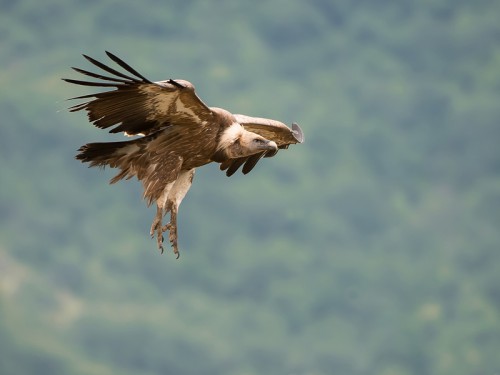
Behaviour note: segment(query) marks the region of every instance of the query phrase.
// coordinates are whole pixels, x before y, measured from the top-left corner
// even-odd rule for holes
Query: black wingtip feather
[[[233,175],[240,167],[240,166],[244,164],[246,160],[246,158],[242,157],[244,158],[235,159],[229,167],[226,172],[226,176],[229,177]]]
[[[72,69],[79,73],[95,78],[114,82],[123,83],[130,83],[130,81],[125,79],[118,78],[106,76],[88,71],[86,70],[75,67],[72,67]]]
[[[242,173],[246,175],[247,174],[253,169],[260,159],[264,156],[265,152],[261,152],[261,153],[254,155],[250,156],[245,163],[242,169]]]
[[[95,82],[85,81],[70,79],[63,78],[62,80],[63,80],[69,83],[86,86],[101,87],[116,87],[116,84],[99,82]]]
[[[167,82],[177,87],[183,89],[181,88],[185,88],[186,87],[175,80],[171,79],[170,78]]]
[[[110,58],[116,63],[126,70],[130,73],[141,79],[145,82],[150,83],[150,81],[143,76],[134,69],[129,65],[115,55],[108,51],[104,51],[108,56]]]
[[[94,65],[109,73],[110,73],[119,77],[121,77],[136,83],[141,82],[141,81],[136,78],[128,76],[112,68],[111,68],[95,59],[87,55],[83,54],[83,57],[93,64]]]

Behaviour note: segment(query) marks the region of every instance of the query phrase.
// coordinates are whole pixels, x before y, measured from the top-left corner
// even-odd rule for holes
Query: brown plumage
[[[105,72],[100,74],[77,68],[72,68],[81,74],[101,80],[97,82],[63,79],[67,82],[85,86],[108,87],[114,90],[76,97],[71,99],[91,99],[69,108],[71,112],[87,110],[89,121],[99,128],[108,129],[110,133],[124,133],[128,136],[142,136],[129,141],[86,144],[79,149],[76,158],[93,166],[118,168],[120,171],[110,182],[135,177],[143,183],[144,197],[149,205],[155,202],[157,206],[157,213],[153,221],[150,233],[152,237],[156,234],[159,249],[163,252],[163,233],[169,230],[169,239],[175,254],[179,256],[177,241],[177,216],[179,205],[192,184],[195,168],[214,162],[220,163],[220,170],[226,170],[227,177],[233,175],[241,166],[244,174],[249,173],[261,158],[274,156],[279,149],[286,149],[290,144],[301,143],[305,140],[298,124],[292,124],[292,130],[279,121],[232,114],[224,109],[206,106],[196,95],[194,87],[190,82],[180,79],[151,82],[112,53],[106,52],[107,56],[128,73],[118,71],[88,56],[82,55],[91,63]],[[170,212],[170,223],[162,225],[163,216]]]

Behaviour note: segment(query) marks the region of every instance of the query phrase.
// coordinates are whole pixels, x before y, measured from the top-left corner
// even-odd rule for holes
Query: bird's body
[[[87,86],[114,87],[116,90],[81,96],[73,99],[94,98],[87,102],[70,107],[71,111],[86,110],[90,121],[96,126],[103,129],[111,128],[110,133],[122,132],[129,136],[142,136],[129,141],[86,144],[80,148],[76,158],[93,166],[109,166],[121,170],[110,182],[113,183],[121,179],[135,177],[143,183],[144,197],[148,204],[157,203],[157,212],[151,227],[151,236],[157,235],[158,247],[163,251],[163,232],[169,230],[169,238],[175,254],[179,255],[177,243],[177,214],[180,203],[191,186],[196,168],[212,162],[218,162],[229,177],[243,164],[243,173],[248,173],[262,157],[274,156],[278,150],[303,141],[302,130],[294,123],[291,130],[283,123],[273,120],[232,114],[224,109],[206,106],[197,96],[192,83],[180,79],[155,82],[149,81],[115,55],[107,52],[108,56],[131,75],[127,75],[85,55],[89,61],[113,76],[107,76],[76,68],[72,69],[86,75],[106,82],[93,82],[63,79],[68,82]],[[162,225],[163,216],[170,212],[171,216],[168,224]]]

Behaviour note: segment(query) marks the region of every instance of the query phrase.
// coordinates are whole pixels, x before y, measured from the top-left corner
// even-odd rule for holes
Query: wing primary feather
[[[265,152],[261,152],[261,153],[250,156],[243,166],[242,173],[246,175],[247,174],[253,169],[260,159],[264,156]]]
[[[135,78],[126,75],[112,68],[111,68],[104,64],[96,60],[91,57],[84,54],[83,55],[84,59],[85,58],[90,62],[100,68],[106,71],[119,77],[121,77],[137,83],[141,82],[141,81]]]
[[[224,161],[220,164],[220,170],[223,171],[227,169],[231,164],[231,160],[229,159],[228,159]]]
[[[265,158],[273,157],[274,156],[277,154],[278,150],[270,150],[266,152],[265,152],[263,156]],[[281,147],[279,148],[283,148],[285,147]]]
[[[82,69],[74,67],[72,67],[72,69],[80,73],[94,78],[101,79],[109,81],[124,83],[130,83],[130,81],[129,80],[111,77],[98,74]]]
[[[129,65],[115,55],[108,51],[106,51],[106,54],[115,62],[130,73],[143,80],[143,82],[152,83]]]
[[[179,88],[184,88],[186,87],[175,80],[171,79],[170,78],[167,82]]]
[[[63,78],[64,81],[75,84],[86,86],[108,87],[115,87],[118,85],[111,83],[94,82],[77,80]]]
[[[248,158],[242,157],[244,158],[239,158],[234,160],[227,170],[226,172],[226,176],[229,177],[233,175],[239,168],[242,164],[244,164],[247,159]]]
[[[73,100],[82,99],[91,98],[98,97],[96,96],[100,94],[87,94],[89,95],[84,95],[80,96],[67,99],[68,100]],[[64,78],[63,80],[65,80]]]
[[[72,106],[67,109],[71,112],[75,112],[83,109],[88,105],[87,101],[86,103],[83,103]]]

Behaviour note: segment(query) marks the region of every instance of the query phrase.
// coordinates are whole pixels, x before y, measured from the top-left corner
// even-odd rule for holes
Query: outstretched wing
[[[244,115],[236,114],[235,117],[237,122],[239,123],[248,131],[258,134],[267,139],[273,141],[277,144],[279,149],[286,149],[291,144],[302,143],[305,139],[302,131],[298,124],[292,123],[292,130],[284,124],[278,121],[270,119],[252,117]],[[246,157],[231,159],[221,163],[220,169],[225,170],[228,177],[232,175],[243,165],[242,171],[245,175],[251,171],[262,157],[273,157],[278,151],[266,151]]]
[[[116,89],[114,90],[76,97],[71,99],[84,99],[93,98],[92,100],[70,107],[70,111],[86,110],[90,121],[98,128],[105,129],[112,127],[110,133],[124,132],[128,135],[144,134],[148,135],[170,125],[196,125],[201,126],[212,117],[212,112],[197,96],[193,86],[189,81],[169,79],[165,81],[151,82],[119,58],[111,53],[106,51],[107,56],[127,72],[127,74],[112,68],[88,56],[82,55],[91,63],[110,75],[104,75],[77,68],[72,68],[77,72],[87,76],[101,80],[97,82],[68,79],[62,79],[70,83],[87,86],[104,87],[111,87]]]

